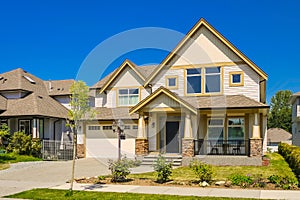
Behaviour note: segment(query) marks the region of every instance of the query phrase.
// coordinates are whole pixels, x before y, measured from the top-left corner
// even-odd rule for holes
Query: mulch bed
[[[199,189],[199,182],[195,181],[172,181],[172,180],[165,183],[159,183],[154,180],[150,179],[145,179],[141,178],[135,179],[127,179],[126,181],[120,182],[113,182],[112,183],[111,178],[106,178],[103,180],[99,180],[99,178],[97,177],[89,177],[85,178],[81,178],[77,179],[74,180],[78,183],[95,184],[107,184],[126,185],[130,185],[151,186],[170,186],[179,187],[177,186],[184,187],[198,187]],[[224,185],[218,186],[214,184],[214,183],[207,187],[209,188],[213,187],[214,188],[222,188],[243,189],[248,189],[269,190],[282,190],[282,188],[278,187],[274,184],[267,182],[266,181],[265,187],[256,187],[252,185],[248,187],[243,188],[239,186],[229,185]],[[293,188],[293,190],[300,190],[300,188]]]

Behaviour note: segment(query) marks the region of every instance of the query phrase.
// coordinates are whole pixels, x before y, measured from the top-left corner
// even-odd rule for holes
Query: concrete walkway
[[[237,189],[231,189],[209,188],[174,187],[162,186],[148,186],[126,185],[121,185],[99,184],[82,184],[74,183],[74,190],[92,191],[103,192],[133,193],[156,194],[174,195],[187,196],[195,196],[204,197],[202,196],[211,197],[223,197],[246,198],[269,199],[281,199],[300,200],[300,191],[268,190],[259,190]],[[65,184],[60,186],[52,187],[52,189],[69,189],[69,184]]]

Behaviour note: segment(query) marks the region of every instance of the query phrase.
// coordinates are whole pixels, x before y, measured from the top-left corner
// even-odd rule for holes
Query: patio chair
[[[219,154],[219,152],[218,148],[214,145],[213,144],[210,140],[210,146],[211,148],[210,153],[213,154]]]
[[[238,141],[237,144],[237,146],[232,148],[232,154],[236,155],[240,155],[241,153],[241,141]]]

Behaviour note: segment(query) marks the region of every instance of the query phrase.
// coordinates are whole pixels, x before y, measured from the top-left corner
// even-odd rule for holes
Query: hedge
[[[284,143],[280,143],[278,147],[278,151],[285,159],[286,160],[293,171],[297,176],[299,181],[300,179],[300,147],[294,146],[292,146],[288,144]]]

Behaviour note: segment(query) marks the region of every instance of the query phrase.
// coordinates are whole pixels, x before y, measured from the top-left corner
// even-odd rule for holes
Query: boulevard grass
[[[22,162],[37,161],[42,161],[40,160],[42,159],[31,156],[25,155],[20,155],[12,153],[1,153],[0,156],[0,170],[3,170],[9,168],[9,164],[12,163]]]
[[[170,199],[175,200],[198,200],[196,199],[205,200],[219,200],[223,199],[227,200],[240,199],[242,198],[235,198],[213,197],[205,197],[183,196],[167,195],[149,194],[127,193],[121,193],[103,192],[81,191],[73,191],[73,194],[70,196],[66,195],[68,192],[68,190],[41,189],[40,189],[31,190],[12,195],[6,197],[11,198],[17,198],[39,200],[52,200],[75,199],[99,199],[103,200],[114,199],[127,199],[134,200],[141,199],[154,200],[158,199],[162,200],[166,200]]]

